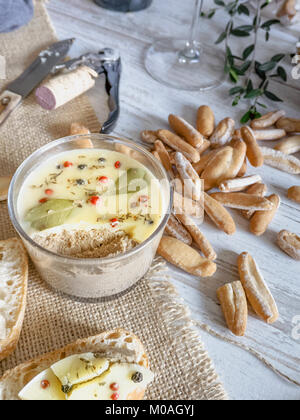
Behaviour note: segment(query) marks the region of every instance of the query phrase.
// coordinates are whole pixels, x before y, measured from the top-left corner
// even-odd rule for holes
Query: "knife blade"
[[[0,96],[0,126],[5,122],[10,115],[33,90],[50,73],[55,66],[65,58],[75,40],[74,38],[58,42],[43,50],[30,66],[15,80],[7,86],[5,90]]]

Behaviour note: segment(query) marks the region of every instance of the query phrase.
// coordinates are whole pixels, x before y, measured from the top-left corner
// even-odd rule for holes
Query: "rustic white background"
[[[194,123],[196,110],[199,105],[208,104],[213,108],[218,119],[233,115],[239,120],[244,109],[232,109],[227,84],[216,91],[204,94],[181,92],[167,88],[154,81],[146,72],[143,64],[144,52],[152,41],[161,37],[177,36],[185,38],[188,33],[194,0],[154,0],[151,8],[146,11],[133,14],[120,14],[104,10],[96,6],[92,0],[52,0],[46,5],[60,39],[76,36],[77,41],[71,52],[72,56],[109,46],[120,50],[123,62],[123,72],[121,94],[122,114],[114,134],[124,136],[138,140],[140,130],[167,127],[166,121],[169,113],[176,113]],[[263,354],[274,365],[300,382],[300,337],[292,336],[294,316],[300,315],[300,263],[289,258],[278,249],[275,243],[276,233],[284,228],[300,234],[300,206],[286,199],[286,189],[293,185],[300,185],[299,177],[288,175],[271,168],[265,167],[259,170],[271,192],[281,194],[282,206],[276,218],[263,238],[257,238],[248,233],[248,223],[236,213],[238,232],[234,237],[228,237],[207,221],[203,228],[218,252],[218,271],[214,278],[199,280],[172,268],[170,272],[172,280],[191,309],[193,318],[207,324],[219,332],[233,338],[227,331],[216,297],[216,287],[238,279],[236,264],[237,254],[247,250],[256,258],[277,301],[282,316],[274,326],[267,326],[252,315],[249,320],[247,336],[238,340]],[[285,382],[247,352],[201,332],[205,344],[214,361],[218,372],[229,394],[232,399],[300,399],[300,388]],[[260,54],[267,59],[276,53],[293,51],[297,39],[296,32],[279,28],[274,30],[270,44],[261,43]],[[214,42],[224,25],[224,16],[221,12],[213,21],[201,20],[199,36],[207,42]],[[299,92],[274,85],[273,89],[285,100],[284,107],[292,117],[299,117]],[[103,82],[98,82],[98,87],[89,95],[100,119],[104,120],[107,112],[106,99],[103,93]],[[251,42],[238,39],[237,43]],[[212,4],[211,0],[205,4]]]

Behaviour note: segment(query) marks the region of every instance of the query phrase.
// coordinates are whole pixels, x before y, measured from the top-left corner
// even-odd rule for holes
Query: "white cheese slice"
[[[135,364],[120,363],[112,364],[107,372],[105,372],[100,376],[88,382],[77,385],[74,387],[67,397],[68,400],[111,400],[114,393],[118,394],[116,400],[126,400],[129,394],[136,390],[141,390],[146,389],[147,385],[154,379],[154,375],[150,370]],[[132,376],[138,372],[142,374],[142,382],[137,383],[132,380]],[[118,384],[118,389],[116,390],[111,389],[112,384]]]
[[[109,363],[107,359],[103,358],[95,357],[94,353],[87,353],[81,354],[73,355],[62,360],[58,362],[51,366],[51,368],[54,373],[61,382],[63,386],[67,386],[71,387],[77,384],[88,381],[96,377],[98,377],[109,368]]]
[[[62,391],[62,385],[60,382],[50,369],[44,371],[38,375],[23,388],[19,394],[19,398],[22,400],[66,400],[65,395]],[[45,388],[42,387],[42,381],[48,381],[50,385]]]

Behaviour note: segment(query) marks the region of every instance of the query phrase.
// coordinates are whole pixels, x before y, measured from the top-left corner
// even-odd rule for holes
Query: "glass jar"
[[[36,268],[43,279],[53,288],[66,294],[81,298],[94,299],[101,299],[114,298],[134,286],[148,271],[152,263],[169,217],[172,201],[172,195],[169,180],[163,167],[147,150],[131,141],[101,134],[92,134],[88,135],[73,136],[54,141],[39,149],[24,161],[15,174],[11,182],[8,201],[9,215],[16,230],[20,236]],[[18,212],[18,197],[23,184],[28,175],[39,166],[42,161],[63,152],[78,149],[85,149],[88,143],[89,148],[110,150],[129,155],[147,167],[159,182],[163,200],[163,208],[161,222],[157,229],[147,240],[126,253],[113,257],[98,259],[82,259],[63,256],[52,252],[38,245],[23,229],[20,222]]]

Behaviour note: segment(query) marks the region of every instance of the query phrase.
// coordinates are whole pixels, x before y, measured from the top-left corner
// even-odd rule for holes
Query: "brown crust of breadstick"
[[[157,134],[160,140],[162,141],[177,152],[181,152],[184,156],[192,162],[195,163],[199,162],[200,158],[200,153],[192,146],[181,138],[175,134],[168,130],[158,130]]]
[[[225,175],[225,179],[235,178],[237,176],[241,169],[244,163],[246,156],[247,147],[243,140],[231,140],[230,145],[233,149],[232,160],[230,165]]]
[[[248,194],[256,195],[260,197],[265,197],[265,196],[267,192],[267,187],[265,184],[261,183],[256,183],[248,188],[246,191],[247,195]],[[255,211],[251,210],[248,211],[244,210],[242,211],[241,212],[242,216],[244,217],[248,220],[250,220],[253,215],[254,215]]]
[[[248,307],[246,295],[241,282],[236,280],[235,282],[225,285],[221,287],[217,290],[217,296],[224,314],[226,322],[228,327],[234,335],[239,336],[244,336],[246,332],[247,327],[248,315]]]
[[[293,259],[300,261],[300,237],[297,235],[293,233],[286,230],[282,230],[278,235],[277,239],[277,243],[280,248]]]
[[[276,126],[278,129],[282,129],[286,131],[288,133],[295,133],[300,132],[300,119],[285,118],[281,118],[281,119],[277,121]]]
[[[178,135],[182,137],[190,144],[195,148],[198,149],[203,145],[204,139],[204,138],[200,132],[195,129],[192,125],[182,118],[173,114],[170,114],[168,118],[170,126]]]
[[[233,134],[235,130],[235,121],[231,118],[226,118],[219,122],[219,123],[210,138],[211,146],[211,147],[216,148],[221,147],[227,144],[231,141]]]
[[[199,147],[197,148],[197,152],[198,151],[200,155],[204,153],[204,152],[210,148],[211,144],[209,140],[205,139],[204,138],[203,144]]]
[[[172,214],[171,214],[167,225],[165,229],[165,235],[170,236],[182,241],[183,242],[188,245],[192,245],[193,239],[189,232],[187,230],[177,218]]]
[[[286,114],[284,110],[276,110],[278,111],[273,111],[266,114],[259,118],[252,121],[251,121],[250,125],[252,129],[263,129],[271,127],[281,118],[283,118]]]
[[[186,197],[183,197],[183,195],[176,191],[174,191],[173,196],[173,203],[174,213],[177,214],[186,214],[186,215],[200,219],[203,219],[204,211],[202,200],[201,200],[197,202]]]
[[[247,156],[244,160],[244,162],[238,174],[236,175],[239,177],[244,177],[246,175],[248,167],[247,160]]]
[[[248,187],[254,184],[259,183],[263,180],[262,179],[259,175],[250,175],[252,176],[230,179],[223,181],[219,186],[219,188],[221,192],[238,192],[246,190]]]
[[[154,144],[156,140],[158,140],[157,132],[152,130],[145,130],[141,132],[140,136],[142,141],[149,144]]]
[[[252,129],[249,127],[245,126],[241,128],[241,134],[244,141],[246,143],[247,149],[246,155],[250,163],[253,167],[261,167],[264,163],[264,158],[261,150],[258,144],[257,143],[255,136]]]
[[[267,211],[256,211],[251,220],[250,225],[250,230],[254,235],[259,236],[263,235],[266,231],[269,225],[272,221],[273,220],[280,205],[280,198],[278,195],[274,194],[268,197],[267,196],[267,200],[271,202],[273,204],[273,208],[271,210]]]
[[[243,252],[238,259],[238,266],[241,282],[245,291],[249,301],[256,314],[266,321],[269,324],[274,323],[279,317],[278,309],[274,299],[255,261],[249,253]]]
[[[201,155],[200,161],[193,165],[194,168],[199,175],[199,177],[207,166],[210,161],[220,150],[221,149],[217,149],[215,150],[209,151],[207,154],[203,155]]]
[[[80,123],[75,122],[71,124],[70,129],[70,135],[86,135],[86,139],[85,137],[78,138],[77,142],[82,148],[82,146],[88,148],[93,148],[93,143],[89,137],[90,131],[88,128]]]
[[[300,151],[300,135],[294,135],[296,136],[291,136],[283,140],[277,144],[274,148],[274,149],[286,154],[294,154]]]
[[[197,129],[203,136],[208,138],[213,134],[215,126],[215,118],[213,110],[208,106],[206,105],[202,105],[204,106],[200,106],[197,112]]]
[[[214,275],[216,271],[217,267],[215,263],[207,259],[202,257],[196,250],[180,241],[172,237],[164,236],[161,241],[158,248],[158,254],[164,258],[170,263],[183,270],[193,275],[200,277],[210,277]]]
[[[292,19],[297,14],[296,5],[296,1],[294,0],[285,0],[281,7],[278,11],[276,16],[278,17],[282,17],[286,16],[290,19]]]
[[[211,193],[211,197],[218,201],[226,207],[242,210],[250,210],[266,212],[274,209],[272,200],[267,199],[263,197],[258,196],[245,193],[236,192],[230,193],[217,192],[212,194]]]
[[[289,187],[288,193],[287,195],[289,199],[294,201],[298,203],[300,203],[300,186],[294,186],[290,188]]]
[[[207,259],[214,261],[217,257],[217,255],[212,246],[208,240],[195,223],[189,216],[181,214],[176,216],[185,227],[192,237],[195,243],[200,250]]]
[[[206,213],[209,217],[216,225],[220,229],[229,235],[233,235],[236,231],[236,226],[234,221],[232,217],[226,209],[222,205],[222,204],[217,201],[206,193],[204,193],[204,208]]]
[[[233,151],[233,147],[227,146],[217,151],[208,163],[201,175],[201,178],[204,179],[204,186],[205,192],[215,187],[217,187],[222,180],[225,179],[229,169],[232,163]]]
[[[170,156],[164,145],[160,140],[156,140],[154,144],[155,148],[155,150],[158,154],[160,158],[160,160],[166,171],[170,179],[173,179],[174,177],[171,160]]]

